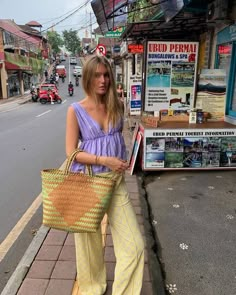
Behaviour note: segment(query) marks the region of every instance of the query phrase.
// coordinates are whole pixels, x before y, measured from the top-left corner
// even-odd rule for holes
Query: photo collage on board
[[[194,137],[176,137],[160,138],[146,137],[146,168],[202,168],[225,167],[236,167],[236,139],[233,137],[200,137],[202,138]]]

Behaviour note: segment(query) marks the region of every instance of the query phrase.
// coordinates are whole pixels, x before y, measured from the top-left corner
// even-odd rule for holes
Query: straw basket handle
[[[83,152],[84,151],[79,148],[78,148],[74,150],[68,158],[67,161],[65,169],[65,173],[68,174],[69,174],[72,164],[74,161],[76,157],[76,156],[79,152]],[[92,170],[91,165],[86,165],[87,171],[88,169],[88,174],[92,176]]]

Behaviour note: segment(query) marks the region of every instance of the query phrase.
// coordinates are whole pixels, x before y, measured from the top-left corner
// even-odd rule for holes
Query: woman
[[[117,94],[121,104],[123,113],[124,113],[124,91],[123,87],[121,83],[118,83],[117,86]]]
[[[80,147],[84,152],[79,153],[76,158],[76,162],[72,166],[73,171],[85,171],[85,164],[91,164],[93,173],[116,179],[116,187],[107,213],[111,230],[117,263],[116,262],[115,276],[112,295],[139,295],[141,291],[144,262],[144,245],[141,233],[127,191],[124,179],[124,173],[128,167],[126,160],[126,147],[122,136],[123,116],[122,109],[117,94],[110,64],[106,58],[98,56],[94,56],[87,61],[83,67],[82,83],[86,96],[82,101],[73,104],[69,107],[67,116],[66,137],[66,152],[68,157],[80,142]],[[106,273],[102,243],[101,228],[95,233],[81,233],[75,234],[77,277],[81,295],[101,295],[105,293],[106,289]]]

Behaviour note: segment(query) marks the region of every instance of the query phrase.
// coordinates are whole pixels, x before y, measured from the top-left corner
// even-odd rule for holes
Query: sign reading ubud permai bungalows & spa
[[[172,110],[175,113],[179,113],[188,111],[193,107],[195,90],[198,52],[198,42],[173,42],[149,41],[147,44],[147,48],[145,88],[145,101],[144,110],[148,111]]]

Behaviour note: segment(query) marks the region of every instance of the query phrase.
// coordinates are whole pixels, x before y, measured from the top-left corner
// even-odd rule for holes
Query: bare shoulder
[[[83,99],[82,100],[78,102],[82,107],[86,107],[87,105],[87,99],[85,98]]]

